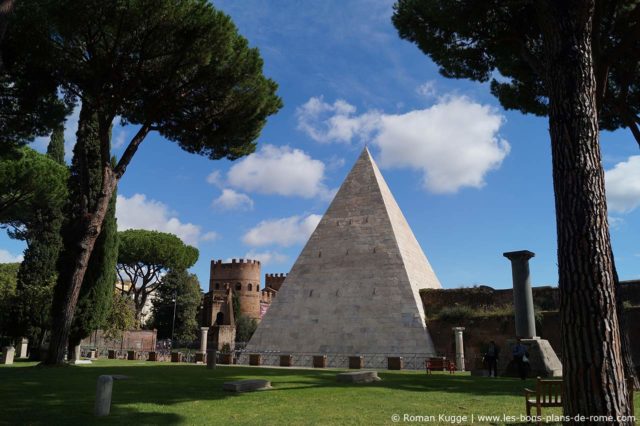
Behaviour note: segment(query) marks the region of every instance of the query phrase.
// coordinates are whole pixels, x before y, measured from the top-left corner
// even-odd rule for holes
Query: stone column
[[[529,266],[529,259],[536,255],[532,252],[523,249],[522,251],[518,251],[503,253],[504,257],[508,258],[511,262],[512,268],[514,305],[516,336],[523,338],[533,338],[536,336],[535,321]]]
[[[112,396],[113,380],[112,376],[108,375],[100,375],[97,381],[96,397],[94,407],[94,414],[97,416],[108,416],[110,412]]]
[[[456,361],[456,369],[459,371],[464,371],[465,369],[464,351],[463,342],[463,331],[466,329],[463,327],[453,327],[452,330],[454,331],[455,339]]]
[[[28,346],[28,339],[23,337],[20,341],[19,348],[19,353],[18,357],[21,358],[27,358]]]
[[[0,364],[9,365],[13,364],[14,360],[15,352],[15,348],[11,346],[8,346],[3,348],[3,354],[1,358],[0,359]]]
[[[72,356],[72,360],[77,361],[81,359],[81,349],[80,345],[76,345],[74,348]]]
[[[201,333],[200,344],[200,352],[205,353],[207,352],[207,345],[208,333],[209,327],[201,327],[200,329]]]

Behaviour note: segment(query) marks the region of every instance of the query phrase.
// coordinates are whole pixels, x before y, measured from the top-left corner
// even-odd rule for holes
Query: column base
[[[529,362],[527,377],[562,377],[562,364],[550,344],[548,340],[542,339],[538,337],[521,339],[521,343],[527,348]],[[516,343],[516,339],[508,339],[506,347],[501,350],[498,363],[499,375],[510,377],[519,377],[517,365],[513,360],[512,353],[512,348]]]

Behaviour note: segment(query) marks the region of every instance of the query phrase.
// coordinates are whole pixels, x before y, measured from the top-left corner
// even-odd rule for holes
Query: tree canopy
[[[198,337],[198,309],[201,303],[201,290],[199,282],[196,276],[184,270],[174,270],[167,273],[162,279],[162,284],[158,289],[157,294],[153,301],[153,315],[152,324],[158,331],[158,338],[163,339],[172,337],[177,341],[184,344],[192,343]],[[175,325],[173,321],[174,302],[175,304]]]
[[[504,107],[549,116],[557,229],[563,373],[563,407],[565,415],[601,415],[616,418],[630,414],[624,368],[633,376],[635,372],[623,361],[616,293],[616,276],[608,225],[604,177],[599,142],[599,128],[635,127],[638,121],[637,110],[632,110],[634,122],[623,120],[622,105],[614,101],[622,96],[628,113],[633,102],[629,92],[631,86],[620,83],[632,68],[637,70],[640,6],[634,1],[570,0],[509,1],[399,0],[394,7],[393,21],[401,37],[413,42],[437,64],[443,76],[484,81],[492,79],[491,88]],[[618,56],[629,54],[624,60]]]
[[[66,202],[67,194],[66,182],[68,175],[67,168],[57,163],[48,157],[26,147],[16,151],[11,156],[0,159],[0,223],[19,229],[38,219],[34,216],[39,209],[59,208]]]
[[[504,108],[542,116],[548,115],[549,97],[545,85],[546,59],[543,47],[543,30],[539,16],[540,4],[526,0],[504,2],[499,0],[475,1],[434,1],[408,0],[396,2],[393,21],[401,37],[413,42],[438,65],[443,76],[453,78],[465,78],[483,82],[491,81],[491,92],[497,97]],[[634,0],[599,0],[594,3],[592,49],[597,94],[599,128],[607,130],[629,128],[640,146],[640,45],[640,4]]]
[[[58,283],[62,296],[57,298],[48,364],[61,363],[87,264],[116,186],[142,142],[150,132],[156,131],[185,150],[215,159],[224,158],[235,159],[255,151],[256,140],[268,117],[278,111],[283,104],[276,94],[277,84],[262,74],[262,60],[257,49],[251,48],[227,15],[218,11],[206,0],[175,0],[159,2],[152,0],[113,1],[87,0],[32,0],[17,3],[9,21],[3,47],[5,66],[9,73],[36,76],[60,88],[67,103],[79,101],[88,111],[83,117],[97,116],[103,181],[98,202],[92,209],[88,204],[79,206],[81,220],[77,224],[75,250],[66,254],[64,267],[60,268]],[[110,127],[117,116],[124,125],[131,124],[139,126],[115,166],[111,166]],[[79,157],[79,162],[88,160],[81,153]],[[90,188],[86,182],[81,182],[83,188]]]
[[[20,265],[19,263],[0,263],[0,334],[5,335],[9,324],[9,318],[16,290],[17,275]]]
[[[120,281],[119,287],[122,292],[133,297],[135,304],[137,317],[139,318],[149,295],[164,283],[161,275],[169,271],[183,271],[192,266],[197,261],[199,254],[197,249],[184,243],[175,235],[156,231],[140,230],[126,230],[118,233],[119,244],[118,257],[118,274]]]

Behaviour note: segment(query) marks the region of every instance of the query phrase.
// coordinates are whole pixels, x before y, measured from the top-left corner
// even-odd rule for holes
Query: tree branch
[[[150,130],[150,123],[145,123],[138,131],[134,137],[133,137],[119,161],[114,170],[115,175],[118,180],[121,178],[135,153],[142,142]]]

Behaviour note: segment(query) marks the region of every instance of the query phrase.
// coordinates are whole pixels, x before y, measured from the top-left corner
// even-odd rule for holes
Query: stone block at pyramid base
[[[362,354],[367,361],[372,354],[384,361],[379,368],[386,368],[386,356],[401,356],[406,360],[435,356],[433,344],[425,324],[425,317],[419,292],[421,288],[441,288],[440,283],[370,154],[365,148],[296,261],[245,350],[249,353],[294,354],[329,354],[328,363],[330,367],[347,367],[340,358]],[[265,364],[272,364],[265,356]]]

